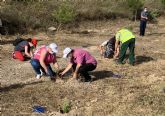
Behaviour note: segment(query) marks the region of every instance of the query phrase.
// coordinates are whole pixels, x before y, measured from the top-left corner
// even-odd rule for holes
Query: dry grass
[[[131,116],[138,115],[142,116],[147,115],[149,116],[154,115],[158,115],[162,116],[165,115],[165,94],[164,90],[165,84],[165,57],[164,50],[165,36],[164,32],[165,26],[164,20],[162,17],[157,24],[149,24],[147,30],[147,36],[142,38],[137,36],[136,51],[137,65],[133,67],[126,64],[122,66],[116,64],[111,60],[101,59],[97,50],[97,45],[111,36],[117,30],[115,25],[122,27],[129,23],[129,24],[134,26],[134,32],[138,35],[138,23],[134,23],[127,21],[120,20],[115,22],[83,22],[77,30],[77,31],[92,30],[92,33],[86,34],[71,34],[68,32],[60,32],[51,38],[43,33],[38,33],[37,35],[42,40],[38,44],[49,43],[53,41],[60,45],[60,53],[65,46],[83,47],[91,52],[98,60],[98,65],[97,70],[91,73],[96,79],[91,84],[83,83],[79,83],[74,80],[61,81],[59,78],[56,83],[51,82],[47,79],[35,80],[33,70],[28,62],[24,63],[10,59],[10,53],[12,52],[12,48],[11,44],[6,44],[2,45],[2,50],[1,54],[3,70],[1,74],[0,102],[1,106],[1,114],[5,116],[16,115],[40,115],[32,112],[32,107],[35,105],[41,105],[46,107],[47,111],[44,115],[49,115],[53,116],[60,115],[60,106],[66,98],[71,102],[71,111],[67,114],[63,114],[70,116],[121,116],[126,115]],[[113,78],[112,73],[116,73],[122,75],[122,78]],[[66,61],[59,58],[58,61],[64,67]],[[32,35],[24,35],[28,37]]]

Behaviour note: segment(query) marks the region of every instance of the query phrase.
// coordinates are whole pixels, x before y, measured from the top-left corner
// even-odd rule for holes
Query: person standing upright
[[[140,36],[144,36],[145,34],[146,24],[147,26],[148,14],[147,7],[145,7],[143,11],[141,13],[140,26]]]

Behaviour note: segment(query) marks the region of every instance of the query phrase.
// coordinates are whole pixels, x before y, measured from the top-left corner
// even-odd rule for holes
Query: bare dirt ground
[[[11,54],[13,50],[12,41],[15,36],[1,36],[0,50],[1,65],[0,81],[1,85],[0,92],[0,114],[3,116],[24,115],[31,116],[42,115],[33,112],[32,109],[34,105],[41,105],[46,107],[46,113],[42,114],[44,116],[57,116],[61,115],[74,116],[142,116],[165,116],[165,38],[165,22],[164,18],[160,18],[157,24],[149,24],[147,28],[147,32],[145,37],[138,37],[138,30],[139,23],[121,20],[110,22],[112,21],[92,22],[83,22],[78,28],[72,29],[69,31],[60,31],[55,35],[49,36],[44,33],[36,33],[22,36],[28,37],[35,36],[40,38],[39,45],[55,42],[59,45],[60,52],[57,56],[62,56],[62,51],[64,47],[82,47],[92,53],[96,58],[98,62],[98,66],[96,70],[90,74],[96,79],[91,83],[80,83],[75,80],[69,79],[64,81],[59,79],[55,83],[44,77],[36,81],[34,72],[29,62],[30,61],[22,62],[11,59]],[[98,45],[105,40],[113,36],[115,32],[119,29],[118,27],[128,26],[128,24],[134,27],[133,30],[137,36],[136,40],[136,66],[132,67],[127,64],[123,65],[116,65],[112,59],[106,60],[101,58],[97,49],[97,45]],[[60,114],[60,107],[66,99],[71,102],[71,109],[69,113],[65,114]],[[67,62],[61,58],[57,59],[62,68],[65,66]],[[113,73],[121,75],[123,78],[114,78]],[[88,30],[90,33],[76,33],[84,31]]]

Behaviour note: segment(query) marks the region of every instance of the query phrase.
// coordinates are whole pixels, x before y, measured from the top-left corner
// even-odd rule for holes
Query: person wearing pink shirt
[[[31,60],[31,64],[33,68],[36,73],[36,78],[39,79],[41,78],[42,74],[43,73],[45,73],[48,77],[49,75],[51,80],[55,80],[56,73],[53,71],[50,65],[52,63],[54,64],[55,68],[59,69],[59,66],[56,59],[56,55],[58,51],[57,49],[57,45],[54,43],[52,43],[48,46],[44,45],[39,48],[35,51],[33,59]]]
[[[61,74],[61,76],[62,76],[72,68],[73,68],[74,73],[73,74],[73,78],[78,78],[78,74],[80,74],[80,76],[83,76],[85,80],[85,82],[89,82],[91,81],[91,77],[88,72],[91,71],[95,70],[97,66],[97,62],[95,58],[88,52],[87,51],[80,48],[74,49],[69,48],[65,48],[65,50],[63,52],[63,58],[70,58],[70,61],[68,65],[65,69]]]

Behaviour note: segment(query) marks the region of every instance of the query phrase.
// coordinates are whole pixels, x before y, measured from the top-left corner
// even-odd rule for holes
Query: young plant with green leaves
[[[61,107],[61,111],[60,109],[61,113],[68,113],[71,109],[71,105],[69,101],[67,100],[66,99]]]

